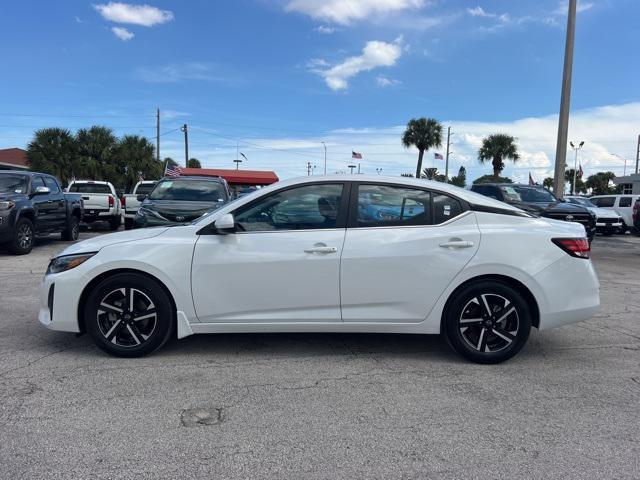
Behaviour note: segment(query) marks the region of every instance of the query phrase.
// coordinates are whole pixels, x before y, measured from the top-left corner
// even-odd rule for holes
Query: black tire
[[[528,339],[531,327],[531,313],[528,304],[519,292],[505,283],[497,281],[478,281],[467,286],[456,292],[447,305],[444,317],[443,332],[448,342],[456,352],[472,362],[484,364],[496,364],[508,360],[520,351]],[[490,315],[486,306],[492,311]]]
[[[139,357],[149,354],[162,347],[169,339],[175,330],[175,313],[170,299],[162,286],[152,279],[144,275],[132,273],[122,273],[108,277],[95,287],[87,299],[83,308],[84,314],[84,322],[86,329],[98,347],[110,354],[121,357]],[[130,307],[130,295],[133,296],[133,311]]]
[[[124,223],[124,228],[125,230],[129,230],[133,229],[133,219],[129,218],[125,218]]]
[[[109,220],[109,227],[110,231],[115,231],[120,227],[121,223],[121,219],[122,218],[119,217]]]
[[[35,239],[35,230],[33,222],[29,218],[23,217],[18,219],[14,229],[14,233],[13,238],[10,243],[10,251],[16,255],[22,255],[30,253],[33,247]]]
[[[76,215],[72,215],[68,220],[67,225],[65,229],[61,234],[62,240],[67,241],[74,241],[78,240],[79,236],[80,228],[79,223],[79,219]]]

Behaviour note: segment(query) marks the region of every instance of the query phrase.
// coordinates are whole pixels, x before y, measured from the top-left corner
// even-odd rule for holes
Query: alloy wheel
[[[24,223],[19,226],[17,234],[17,243],[20,248],[25,250],[28,249],[33,241],[33,232],[31,227],[28,223]]]
[[[143,345],[152,335],[156,327],[158,320],[156,307],[148,295],[139,289],[128,287],[123,287],[111,291],[102,298],[97,309],[97,322],[100,332],[106,340],[119,347],[137,347]]]
[[[484,353],[498,352],[510,346],[516,338],[520,323],[517,309],[508,299],[500,295],[492,293],[485,293],[473,297],[464,307],[458,321],[458,327],[463,340],[476,351]]]

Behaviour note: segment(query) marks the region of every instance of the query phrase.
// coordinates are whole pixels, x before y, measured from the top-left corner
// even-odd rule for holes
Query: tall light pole
[[[324,175],[328,174],[327,173],[327,149],[326,145],[324,141],[321,142],[324,147]]]
[[[575,195],[577,172],[578,155],[578,151],[583,147],[585,142],[581,141],[578,146],[575,146],[571,141],[570,144],[571,148],[575,151],[574,172],[573,176],[572,191],[572,195]]]
[[[187,124],[184,124],[181,128],[182,132],[184,132],[185,150],[185,167],[188,167],[188,157],[189,159],[188,150],[188,128]]]
[[[448,183],[449,178],[448,175],[449,162],[450,148],[451,126],[448,127],[447,136],[447,146],[446,150],[445,171],[445,183]]]
[[[626,170],[627,162],[627,158],[623,157],[619,155],[615,154],[612,153],[611,155],[620,159],[624,161],[624,165],[623,176],[626,176]]]
[[[575,31],[577,0],[569,0],[564,65],[558,133],[555,162],[555,170],[553,191],[558,198],[562,198],[564,194],[564,176],[566,160],[568,129],[571,89]]]

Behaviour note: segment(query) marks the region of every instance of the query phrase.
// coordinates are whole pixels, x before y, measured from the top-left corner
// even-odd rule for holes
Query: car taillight
[[[634,223],[637,223],[638,221],[638,217],[640,214],[640,201],[636,201],[633,208],[633,219]]]
[[[120,202],[121,202],[121,206],[122,208],[126,208],[126,199],[125,197],[121,197]]]
[[[115,204],[115,200],[113,196],[109,195],[108,197],[109,207],[113,207]]]
[[[558,246],[571,256],[578,258],[589,259],[590,255],[590,246],[588,240],[585,238],[555,238],[551,241]]]

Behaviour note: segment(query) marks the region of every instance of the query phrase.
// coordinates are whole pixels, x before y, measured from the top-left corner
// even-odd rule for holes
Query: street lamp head
[[[570,144],[571,148],[575,148],[574,144],[572,143],[574,142],[570,142]]]
[[[579,148],[582,148],[585,142],[583,141],[581,141],[579,145]]]

